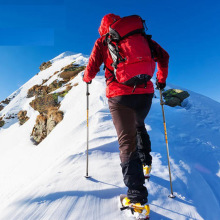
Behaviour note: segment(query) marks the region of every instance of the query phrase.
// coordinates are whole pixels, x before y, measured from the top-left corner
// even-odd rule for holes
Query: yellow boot
[[[147,166],[149,165],[144,166],[143,164],[143,170],[145,178],[145,179],[149,179],[150,178],[150,174],[152,167],[151,165]]]
[[[146,202],[146,204],[136,203],[131,203],[127,196],[125,195],[120,195],[120,198],[122,206],[121,210],[130,209],[132,213],[136,219],[141,219],[139,220],[145,219],[149,219],[150,209],[149,205]]]

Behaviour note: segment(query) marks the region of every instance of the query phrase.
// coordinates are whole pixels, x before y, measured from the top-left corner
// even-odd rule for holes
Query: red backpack
[[[106,67],[112,74],[113,79],[110,81],[116,80],[120,83],[130,86],[134,86],[134,90],[137,85],[143,84],[147,85],[147,81],[151,79],[155,70],[155,62],[153,58],[153,53],[152,46],[151,35],[146,35],[145,31],[144,22],[141,17],[136,15],[124,17],[111,24],[109,28],[109,33],[106,34],[105,42],[107,43],[109,51],[113,61],[111,65],[114,69],[114,71],[110,70],[110,68]]]

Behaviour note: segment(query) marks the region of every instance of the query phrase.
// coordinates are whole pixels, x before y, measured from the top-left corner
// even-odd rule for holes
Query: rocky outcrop
[[[27,94],[27,98],[30,98],[36,96],[34,97],[39,97],[47,95],[47,94],[52,92],[61,87],[67,82],[65,81],[54,80],[49,86],[38,85],[34,85],[33,87],[29,89]]]
[[[0,117],[0,127],[3,127],[5,123],[5,120],[4,122],[3,117]]]
[[[32,108],[40,113],[44,113],[47,114],[49,108],[52,107],[59,107],[58,98],[58,94],[54,93],[55,94],[49,94],[42,96],[40,96],[34,99],[30,104],[30,105]]]
[[[30,102],[30,106],[41,114],[36,118],[36,123],[33,129],[31,136],[32,136],[34,141],[38,144],[47,137],[47,136],[54,128],[63,118],[63,112],[58,110],[58,109],[60,105],[58,101],[58,96],[62,96],[62,94],[66,92],[64,91],[59,93],[47,94],[50,92],[55,90],[63,85],[63,81],[54,80],[48,87],[46,86],[35,86],[29,91],[29,95],[34,95],[35,99]]]
[[[0,103],[6,104],[6,105],[10,103],[11,100],[7,98],[5,100]]]
[[[11,98],[6,98],[6,99],[0,102],[0,111],[4,109],[5,105],[7,105],[9,104],[12,98],[10,99]],[[2,105],[3,103],[4,105]],[[14,97],[13,96],[13,98],[14,98]]]
[[[67,85],[65,90],[61,92],[57,93],[58,96],[63,97],[67,94],[68,94],[68,93],[72,88],[72,86],[71,85]]]
[[[35,99],[30,102],[30,106],[41,114],[36,118],[36,123],[33,129],[31,136],[32,136],[34,141],[38,144],[47,137],[47,136],[63,118],[63,112],[58,110],[60,105],[58,101],[58,96],[63,97],[65,96],[72,87],[71,85],[67,85],[65,90],[61,92],[57,93],[49,94],[51,92],[63,86],[66,83],[63,81],[55,80],[48,86],[36,85],[30,89],[29,89],[28,93],[28,97],[31,97],[35,96]],[[21,121],[23,121],[19,123],[23,123],[27,118],[26,117],[26,112],[20,112],[19,116],[21,116]]]
[[[5,121],[4,120],[0,120],[0,127],[3,127],[5,123]]]
[[[165,102],[165,104],[170,106],[173,107],[177,106],[181,106],[182,101],[190,96],[188,92],[186,91],[185,91],[178,89],[170,89],[168,90],[164,92],[163,91],[163,95]]]
[[[47,119],[47,135],[52,131],[57,124],[63,120],[63,112],[55,108],[51,108],[48,110]]]
[[[41,114],[37,116],[36,123],[32,131],[32,134],[31,135],[36,143],[40,143],[42,140],[46,138],[47,134],[47,128],[46,130],[47,122],[47,117],[45,115]]]
[[[43,79],[41,85],[41,86],[49,80],[50,79]]]
[[[0,102],[0,111],[4,109],[6,105],[8,105],[11,101],[11,100],[15,98],[16,94],[14,94],[13,97],[6,98],[6,99]]]
[[[77,83],[76,83],[72,86],[71,84],[67,84],[66,87],[66,91],[70,91],[71,90],[73,86],[77,86],[79,84]]]
[[[48,108],[54,107],[58,107],[59,105],[58,100],[58,96],[63,97],[67,94],[72,87],[71,84],[67,84],[65,90],[61,92],[58,93],[48,94],[54,91],[63,86],[66,82],[64,81],[54,80],[49,86],[35,85],[31,88],[28,91],[27,98],[30,98],[35,96],[35,98],[31,103],[30,101],[30,106],[40,113],[47,113]]]
[[[28,122],[29,118],[27,115],[27,111],[21,111],[17,114],[18,120],[19,118],[20,125],[23,125],[27,120]]]
[[[27,94],[27,98],[30,98],[36,96],[43,96],[47,94],[48,94],[49,90],[49,88],[47,86],[35,85],[33,87],[29,89]]]
[[[85,66],[80,66],[77,64],[73,64],[73,63],[69,65],[68,65],[61,69],[62,72],[58,75],[65,80],[70,80],[77,76],[79,73],[85,69]]]
[[[43,80],[42,85],[36,85],[29,89],[27,96],[28,98],[35,97],[35,99],[30,102],[30,106],[41,114],[36,118],[36,123],[34,127],[31,135],[37,144],[44,140],[47,136],[63,118],[63,112],[58,109],[60,105],[58,101],[58,97],[64,97],[74,85],[75,86],[79,85],[77,83],[72,86],[71,83],[67,84],[73,78],[78,75],[78,73],[84,70],[86,66],[80,66],[73,63],[69,65],[54,73],[53,75],[60,73],[59,76],[62,80],[55,79],[49,86],[43,85],[49,80]],[[18,115],[21,116],[21,121],[25,120],[26,112],[22,112]],[[62,87],[66,89],[59,90],[62,92],[53,92]],[[42,63],[42,68],[44,68],[48,65]]]
[[[48,134],[55,128],[57,124],[63,120],[63,112],[54,107],[50,107],[52,108],[48,109],[48,113],[46,114],[43,113],[37,116],[36,123],[34,127],[31,135],[36,143],[38,144],[47,137]]]
[[[55,74],[59,73],[59,71],[55,71],[53,75],[57,75]]]
[[[75,87],[79,85],[80,84],[76,83],[73,85]]]
[[[42,71],[50,67],[51,65],[52,67],[52,63],[49,61],[48,62],[44,62],[40,65],[39,69],[41,70],[39,71]]]
[[[49,86],[48,88],[48,92],[50,92],[54,91],[59,88],[62,87],[63,84],[65,84],[65,81],[54,80]]]

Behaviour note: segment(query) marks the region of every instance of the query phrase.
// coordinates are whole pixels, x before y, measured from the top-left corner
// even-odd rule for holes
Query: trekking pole
[[[165,119],[164,106],[164,102],[162,97],[162,93],[161,89],[159,89],[160,93],[160,102],[162,109],[163,119],[164,129],[165,137],[167,152],[168,164],[169,172],[170,184],[171,190],[171,194],[168,196],[171,198],[175,198],[175,195],[173,193],[172,183],[171,174],[170,163],[169,156],[169,152],[168,141],[167,134],[166,123]]]
[[[89,89],[89,85],[87,82],[87,89],[86,93],[87,99],[87,156],[86,171],[86,176],[84,177],[89,178],[90,176],[88,174],[88,161],[89,163],[88,157],[89,143],[89,94],[90,96]]]

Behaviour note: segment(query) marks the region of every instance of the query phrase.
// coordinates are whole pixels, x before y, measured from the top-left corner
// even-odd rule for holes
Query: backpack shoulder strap
[[[152,35],[147,35],[145,32],[143,35],[146,39],[148,42],[149,47],[151,52],[151,56],[153,60],[155,57],[156,50],[154,50],[154,47],[152,39]]]

